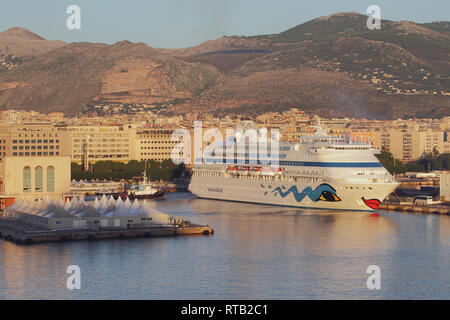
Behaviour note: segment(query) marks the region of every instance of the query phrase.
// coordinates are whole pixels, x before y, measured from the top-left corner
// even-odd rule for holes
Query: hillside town
[[[387,154],[393,162],[391,171],[398,174],[406,187],[410,187],[412,182],[422,179],[424,183],[414,184],[413,188],[429,185],[439,187],[441,174],[443,183],[440,199],[448,200],[447,181],[449,176],[446,162],[438,168],[423,159],[450,153],[450,116],[439,119],[399,119],[394,121],[344,118],[322,118],[295,108],[282,112],[268,112],[254,117],[235,115],[219,117],[206,113],[187,113],[183,116],[167,116],[142,108],[133,112],[102,112],[100,116],[91,112],[77,117],[67,117],[62,113],[43,114],[35,111],[7,110],[0,112],[0,193],[4,198],[10,195],[19,195],[38,198],[44,190],[51,196],[57,197],[80,188],[75,179],[74,167],[89,172],[97,162],[124,163],[150,161],[154,163],[171,163],[173,149],[179,142],[171,137],[176,129],[187,129],[193,138],[195,123],[201,123],[203,129],[216,128],[225,136],[227,129],[235,129],[244,123],[258,129],[279,130],[281,142],[296,142],[303,136],[313,134],[319,125],[331,135],[350,137],[351,141],[368,143]],[[419,178],[406,172],[415,171],[429,172],[438,170],[440,173]],[[191,152],[191,159],[185,164],[188,171],[194,162],[194,152]],[[118,190],[117,185],[112,182],[112,189]],[[40,168],[31,174],[31,167]],[[203,141],[204,147],[212,141]],[[25,179],[25,185],[19,182]]]
[[[220,118],[208,113],[189,113],[173,116],[165,116],[142,107],[126,114],[119,112],[99,115],[94,113],[68,118],[62,113],[54,113],[44,114],[34,111],[12,110],[0,111],[2,151],[2,156],[21,156],[50,155],[69,156],[73,162],[81,162],[82,144],[88,142],[89,160],[96,161],[105,160],[120,161],[139,160],[149,160],[162,161],[170,158],[172,132],[178,128],[193,129],[195,121],[201,121],[203,128],[217,128],[225,132],[226,129],[233,128],[244,121],[251,121],[257,128],[278,129],[281,134],[281,141],[292,142],[298,141],[301,136],[313,133],[318,122],[333,135],[348,135],[355,141],[363,141],[372,144],[375,148],[392,153],[394,158],[406,164],[415,161],[434,151],[440,154],[450,153],[450,116],[439,119],[418,119],[376,120],[345,118],[320,118],[316,115],[307,113],[297,108],[293,108],[283,112],[268,112],[254,117],[231,114]],[[20,137],[20,132],[28,130],[45,131],[61,134],[61,147],[64,151],[53,149],[32,149],[32,139],[12,139]]]

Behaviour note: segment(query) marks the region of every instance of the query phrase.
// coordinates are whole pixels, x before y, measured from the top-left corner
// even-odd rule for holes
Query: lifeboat
[[[236,173],[238,170],[235,166],[231,166],[227,168],[227,172],[232,173]]]
[[[282,168],[264,167],[263,167],[261,171],[261,174],[264,175],[280,175],[284,173],[284,170]]]

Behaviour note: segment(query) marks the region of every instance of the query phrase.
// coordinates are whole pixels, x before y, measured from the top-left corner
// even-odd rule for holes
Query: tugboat
[[[130,186],[127,191],[123,192],[105,193],[96,193],[95,196],[98,197],[103,195],[108,196],[112,196],[116,201],[119,197],[123,199],[121,200],[126,200],[128,197],[130,200],[139,199],[146,199],[159,198],[164,197],[165,191],[161,189],[157,189],[152,187],[150,182],[147,177],[146,170],[145,168],[142,176],[137,178],[132,181]]]
[[[126,195],[130,200],[139,199],[143,199],[158,198],[163,197],[165,192],[161,189],[153,188],[150,182],[147,177],[147,176],[145,167],[141,178],[133,181]],[[120,195],[122,198],[124,196]]]

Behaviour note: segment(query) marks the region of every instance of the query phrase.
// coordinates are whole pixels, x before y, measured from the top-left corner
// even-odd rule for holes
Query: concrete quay
[[[380,209],[391,211],[396,211],[412,213],[419,214],[433,214],[446,215],[450,215],[450,206],[423,206],[408,204],[399,204],[381,203]]]
[[[17,244],[30,244],[46,242],[58,242],[84,240],[121,239],[159,237],[189,235],[201,235],[208,236],[214,234],[214,230],[211,227],[197,224],[189,224],[186,226],[172,226],[168,225],[154,226],[142,228],[107,228],[91,229],[87,228],[73,229],[64,229],[54,230],[38,229],[34,227],[12,219],[4,218],[0,218],[0,237],[6,240],[11,241]]]

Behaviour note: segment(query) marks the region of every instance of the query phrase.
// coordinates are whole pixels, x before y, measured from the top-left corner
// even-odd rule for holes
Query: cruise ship
[[[384,199],[399,186],[391,174],[384,168],[375,155],[380,152],[367,143],[352,141],[350,137],[331,136],[319,126],[314,134],[301,137],[298,142],[279,143],[278,165],[263,165],[268,162],[253,158],[246,148],[246,153],[234,152],[235,158],[231,161],[219,156],[203,157],[201,164],[194,164],[189,190],[199,198],[234,201],[305,208],[354,211],[376,211]]]

